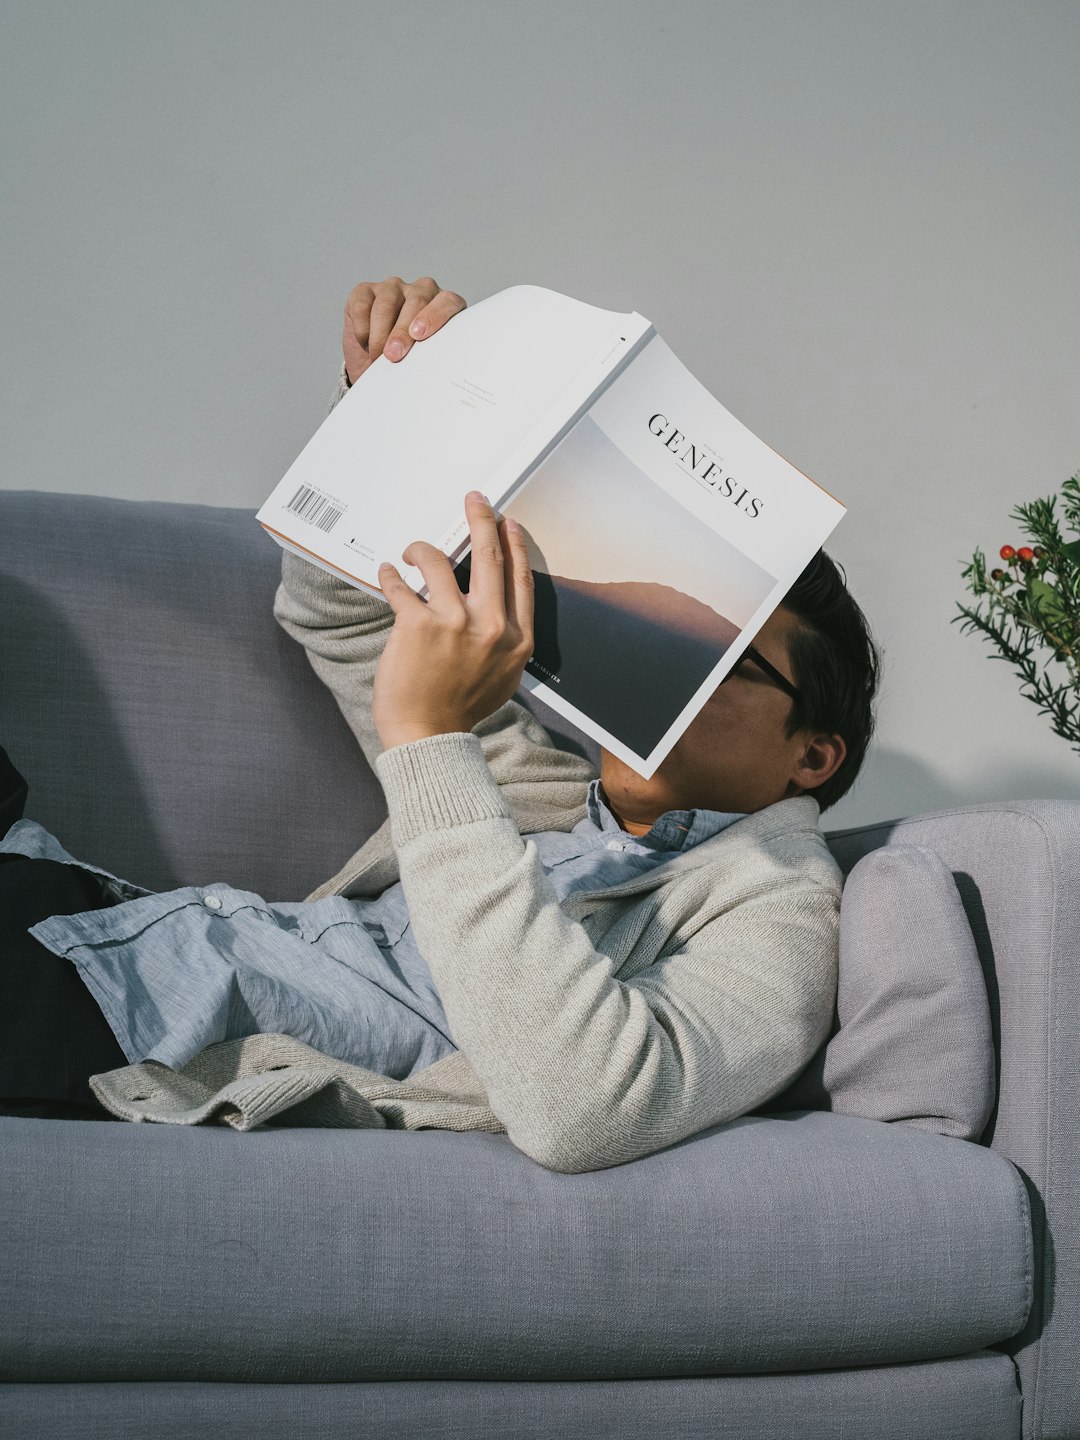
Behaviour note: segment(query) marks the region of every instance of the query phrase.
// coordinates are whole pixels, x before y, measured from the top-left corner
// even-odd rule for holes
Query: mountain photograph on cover
[[[648,757],[775,585],[776,580],[659,487],[586,414],[500,511],[518,520],[526,535],[535,582],[534,653],[525,671],[552,688],[639,756]],[[459,587],[468,591],[469,557],[457,567]]]

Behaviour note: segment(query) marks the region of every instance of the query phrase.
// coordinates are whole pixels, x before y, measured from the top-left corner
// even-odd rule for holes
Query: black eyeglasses
[[[737,665],[732,668],[725,680],[729,678],[743,661],[748,660],[756,665],[782,690],[795,700],[801,699],[801,693],[791,682],[768,661],[759,652],[754,646],[748,645],[744,651]]]

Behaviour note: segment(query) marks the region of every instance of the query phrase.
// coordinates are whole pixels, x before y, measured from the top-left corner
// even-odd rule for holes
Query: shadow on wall
[[[823,827],[829,831],[889,819],[901,818],[954,807],[995,801],[1045,799],[1080,801],[1080,756],[1069,751],[1065,741],[1060,741],[1064,758],[1072,754],[1075,764],[1072,775],[1067,764],[1062,767],[1020,760],[1012,765],[986,769],[958,781],[907,752],[881,747],[873,747],[862,773],[849,795],[823,817]]]

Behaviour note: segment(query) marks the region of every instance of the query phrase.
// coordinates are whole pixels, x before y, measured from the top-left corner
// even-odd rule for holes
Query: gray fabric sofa
[[[337,1440],[358,1436],[862,1437],[886,1440],[1080,1436],[1080,1136],[1076,1034],[1080,1033],[1080,807],[1045,801],[993,804],[869,826],[829,837],[845,870],[878,846],[918,844],[939,854],[956,878],[986,976],[998,1069],[997,1103],[979,1143],[857,1115],[773,1106],[631,1164],[579,1175],[549,1173],[493,1134],[167,1126],[0,1117],[3,1184],[0,1433],[12,1437],[188,1440],[210,1428],[235,1440]],[[340,865],[386,814],[379,789],[330,697],[270,614],[281,556],[248,510],[0,491],[0,739],[30,784],[27,812],[77,856],[155,890],[224,880],[272,899],[300,899]],[[596,751],[542,705],[529,701],[561,746]]]

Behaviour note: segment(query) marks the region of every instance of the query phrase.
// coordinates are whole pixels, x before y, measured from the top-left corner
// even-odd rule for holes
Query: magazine
[[[600,309],[544,287],[518,284],[468,307],[394,363],[378,356],[326,418],[255,517],[276,542],[360,589],[380,596],[378,565],[389,559],[420,597],[427,599],[422,573],[400,559],[410,541],[428,540],[446,553],[467,593],[470,543],[463,496],[475,488],[524,529],[535,579],[534,652],[521,681],[525,688],[645,778],[651,777],[845,512],[843,505],[740,424],[686,369],[643,316]]]

